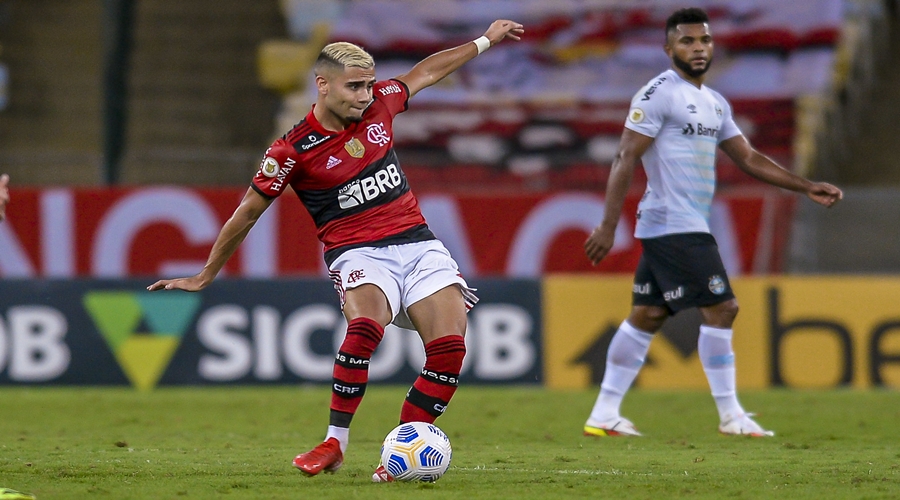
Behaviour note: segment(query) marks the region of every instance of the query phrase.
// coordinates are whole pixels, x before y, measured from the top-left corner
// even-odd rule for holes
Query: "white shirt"
[[[698,88],[678,75],[673,69],[669,69],[650,81],[633,97],[625,128],[655,139],[641,158],[648,181],[646,190],[638,207],[635,238],[651,238],[670,234],[693,232],[710,232],[709,223],[710,208],[716,187],[715,157],[718,143],[741,134],[733,119],[731,107],[723,96],[705,86]]]

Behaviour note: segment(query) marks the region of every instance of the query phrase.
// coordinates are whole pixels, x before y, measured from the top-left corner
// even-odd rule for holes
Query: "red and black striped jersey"
[[[319,239],[324,243],[326,261],[331,262],[341,251],[362,246],[382,246],[434,239],[434,235],[428,229],[417,200],[411,191],[393,147],[393,117],[407,109],[409,92],[405,84],[397,80],[387,80],[374,84],[373,100],[363,114],[360,122],[351,123],[345,130],[338,132],[326,130],[315,117],[312,111],[304,119],[269,147],[252,182],[252,187],[264,197],[273,198],[279,196],[289,184],[313,218]]]

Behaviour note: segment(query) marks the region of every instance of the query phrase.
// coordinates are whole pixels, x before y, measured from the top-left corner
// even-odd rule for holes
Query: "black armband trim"
[[[276,196],[273,196],[266,193],[261,190],[255,183],[251,183],[251,188],[262,196],[268,200],[272,200],[276,198]]]

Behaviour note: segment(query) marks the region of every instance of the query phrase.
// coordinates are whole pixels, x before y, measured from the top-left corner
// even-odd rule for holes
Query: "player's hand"
[[[615,228],[608,228],[601,224],[594,229],[584,244],[584,247],[586,255],[593,265],[597,265],[609,252],[613,246],[615,237]]]
[[[842,191],[835,186],[828,183],[820,182],[815,182],[807,193],[807,196],[814,201],[819,204],[829,208],[842,199],[843,195]]]
[[[5,210],[6,206],[10,199],[8,190],[9,176],[6,174],[2,174],[0,177],[0,221],[5,220]]]
[[[150,291],[163,290],[182,290],[191,292],[195,292],[203,289],[208,285],[208,281],[203,279],[199,275],[183,278],[160,280],[146,288]]]
[[[519,41],[524,33],[524,28],[521,24],[508,20],[498,20],[493,22],[484,35],[489,39],[492,46],[507,38]]]

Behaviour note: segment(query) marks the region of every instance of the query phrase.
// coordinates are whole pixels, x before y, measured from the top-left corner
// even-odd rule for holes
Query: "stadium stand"
[[[272,1],[248,2],[237,0],[174,2],[163,0],[143,0],[136,3],[133,26],[133,51],[131,55],[128,86],[128,121],[126,125],[126,148],[122,166],[121,181],[127,184],[165,183],[216,185],[245,184],[258,164],[260,153],[268,141],[272,113],[277,105],[277,97],[261,88],[257,82],[256,67],[257,47],[265,38],[286,36],[276,3]]]
[[[98,183],[102,152],[102,64],[101,49],[102,9],[100,2],[52,1],[52,8],[43,2],[4,0],[0,6],[3,24],[0,30],[0,42],[3,46],[3,59],[10,71],[8,107],[0,114],[0,170],[9,173],[17,184],[59,184],[82,185]]]
[[[676,3],[664,0],[637,3],[606,1],[562,0],[551,2],[520,0],[513,9],[508,2],[437,0],[428,3],[385,0],[327,2],[316,17],[304,0],[281,2],[290,33],[308,33],[310,24],[332,22],[329,39],[360,43],[376,57],[378,78],[404,73],[415,62],[433,52],[477,37],[491,20],[514,13],[528,28],[527,42],[495,47],[438,85],[420,92],[412,108],[395,122],[396,141],[407,172],[421,189],[446,186],[449,179],[462,189],[602,189],[632,92],[670,64],[661,48],[661,27]],[[803,2],[708,0],[694,2],[710,11],[718,48],[708,83],[732,100],[740,125],[756,146],[784,164],[808,172],[813,162],[817,120],[842,81],[835,68],[842,51],[872,50],[858,46],[878,38],[858,29],[872,2],[861,0],[808,0]],[[280,131],[303,118],[314,98],[314,88],[301,82],[286,95],[277,127]],[[740,185],[750,179],[723,158],[719,171],[722,185]]]
[[[257,2],[198,0],[190,2],[136,1],[129,65],[121,184],[244,185],[266,144],[302,117],[310,107],[308,54],[326,40],[345,39],[359,42],[376,54],[380,78],[399,74],[432,51],[476,37],[491,19],[514,12],[528,27],[527,42],[496,47],[440,84],[417,95],[412,109],[397,120],[397,141],[409,176],[420,180],[416,189],[450,186],[540,190],[561,188],[602,190],[630,94],[669,63],[660,49],[660,23],[677,2],[669,0],[626,2],[607,0],[464,0],[407,1],[403,0],[269,0]],[[746,132],[764,151],[807,174],[814,164],[824,176],[837,180],[854,144],[867,137],[854,124],[864,125],[870,108],[874,70],[884,66],[884,54],[885,11],[896,10],[896,0],[811,0],[797,3],[771,0],[697,0],[712,12],[719,44],[709,84],[732,98]],[[104,141],[104,14],[102,2],[0,0],[0,43],[10,72],[9,101],[0,121],[0,168],[25,185],[103,183]],[[747,178],[724,162],[720,173],[724,185],[741,185]]]
[[[896,139],[896,118],[900,109],[900,19],[897,14],[900,2],[893,0],[885,2],[858,2],[854,5],[861,15],[852,18],[844,27],[848,35],[839,48],[835,70],[835,83],[822,106],[814,106],[818,111],[808,117],[800,137],[816,138],[803,146],[821,174],[846,187],[844,199],[834,211],[815,211],[807,204],[799,204],[794,218],[785,270],[792,273],[896,273],[900,268],[900,253],[896,244],[900,237],[900,219],[896,208],[900,202],[900,144]]]
[[[814,161],[822,173],[840,182],[856,184],[900,185],[900,169],[895,162],[900,149],[895,144],[894,129],[896,111],[900,103],[900,95],[897,84],[900,80],[899,58],[900,40],[898,33],[897,0],[881,1],[859,1],[851,3],[852,9],[844,28],[845,38],[838,48],[833,81],[823,114],[815,119],[820,128],[815,142],[819,147]]]
[[[0,60],[0,111],[4,110],[7,107],[9,98],[9,68]],[[2,54],[2,46],[0,46],[0,54]]]

